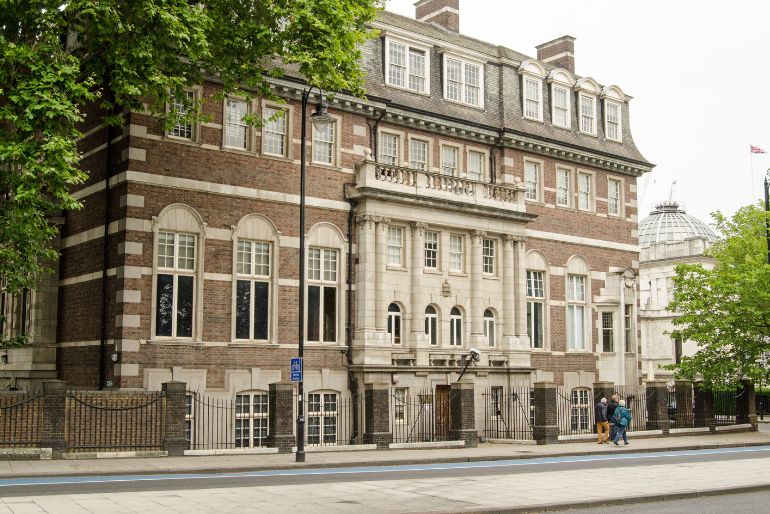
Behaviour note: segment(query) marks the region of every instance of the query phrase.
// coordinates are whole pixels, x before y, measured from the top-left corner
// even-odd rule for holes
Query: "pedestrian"
[[[613,440],[614,444],[618,446],[618,440],[622,437],[625,445],[628,445],[627,430],[633,417],[630,412],[625,406],[626,405],[624,400],[620,400],[617,407],[614,412],[613,419],[615,420],[617,427],[617,432]]]
[[[594,409],[596,427],[598,438],[598,444],[609,444],[609,424],[607,414],[607,399],[602,397],[599,402],[595,404]]]
[[[614,412],[618,405],[619,396],[617,394],[613,394],[609,403],[607,407],[607,415],[610,425],[610,433],[609,438],[613,440],[616,434],[617,430],[617,426],[614,421],[613,416],[614,416]]]

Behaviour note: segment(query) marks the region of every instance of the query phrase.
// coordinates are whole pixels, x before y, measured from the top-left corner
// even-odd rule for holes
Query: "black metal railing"
[[[312,392],[307,394],[304,400],[304,406],[306,437],[305,441],[308,446],[321,446],[348,445],[361,443],[363,438],[360,430],[355,426],[355,419],[353,415],[354,407],[356,402],[359,413],[363,412],[363,395],[358,395],[350,397],[345,397],[335,392]]]
[[[648,418],[647,405],[647,392],[645,386],[628,385],[626,386],[616,386],[615,392],[626,404],[626,408],[630,411],[632,418],[631,423],[628,428],[628,432],[646,430]]]
[[[74,452],[93,451],[106,451],[161,450],[165,436],[166,424],[165,394],[161,392],[133,393],[110,393],[71,391],[66,396],[65,440],[68,451]]]
[[[559,429],[559,435],[568,435],[591,434],[594,430],[593,401],[592,403],[593,395],[591,390],[583,388],[578,388],[570,390],[561,387],[557,389],[556,399],[557,403],[557,417]]]
[[[713,405],[715,426],[727,426],[737,424],[737,398],[743,393],[737,393],[732,390],[713,391]]]
[[[27,447],[38,447],[41,439],[41,429],[44,411],[43,396],[40,392],[11,392],[0,395],[0,447],[20,448]]]
[[[419,393],[410,393],[405,389],[392,389],[391,394],[391,430],[394,443],[407,443],[445,441],[450,439],[450,394],[459,394],[459,392],[425,390]]]
[[[528,387],[516,387],[512,388],[498,387],[493,387],[485,390],[482,394],[484,405],[484,424],[483,433],[485,438],[492,439],[532,440],[533,436],[533,430],[535,419],[534,399],[533,390]]]
[[[757,393],[755,397],[755,401],[756,413],[760,420],[764,420],[764,415],[770,415],[770,394],[766,393]]]

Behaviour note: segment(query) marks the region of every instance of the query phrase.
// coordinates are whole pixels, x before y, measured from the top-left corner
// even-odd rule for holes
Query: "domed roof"
[[[678,202],[669,200],[655,205],[654,209],[649,216],[642,220],[639,225],[639,243],[641,248],[646,248],[655,243],[666,242],[676,242],[697,237],[705,238],[711,243],[718,238],[711,228],[704,222],[692,216],[688,215]]]

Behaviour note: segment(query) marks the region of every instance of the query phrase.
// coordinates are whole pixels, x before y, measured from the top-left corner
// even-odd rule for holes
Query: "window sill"
[[[234,147],[230,147],[223,145],[219,149],[224,152],[247,156],[252,157],[256,155],[256,151]]]
[[[572,132],[572,128],[570,124],[570,126],[563,126],[557,125],[552,123],[552,126],[558,129],[559,129]]]
[[[449,274],[449,276],[464,278],[468,278],[468,274],[467,273],[454,271],[455,272],[450,271]]]
[[[426,80],[426,88],[429,90],[424,92],[416,90],[410,88],[389,83],[385,80],[385,87],[392,88],[401,91],[407,92],[426,97],[430,97],[429,86]]]
[[[270,346],[274,346],[278,344],[277,342],[266,340],[233,340],[228,343],[229,346],[242,347]]]
[[[263,159],[273,160],[292,163],[293,161],[291,157],[289,156],[283,156],[271,154],[267,154],[263,152],[260,152],[256,154]]]
[[[165,339],[166,338],[159,339],[151,339],[147,341],[148,344],[163,345],[183,345],[198,346],[202,346],[205,344],[201,341],[199,341],[192,339],[175,339],[171,338]]]
[[[407,272],[408,271],[405,267],[393,265],[386,265],[386,270],[391,271],[403,272]]]
[[[500,279],[500,277],[496,275],[490,274],[482,274],[482,279],[484,280],[488,280],[499,281]]]
[[[201,142],[190,139],[178,137],[166,134],[164,134],[163,139],[164,141],[179,144],[201,148],[202,146]]]
[[[521,116],[524,120],[536,122],[540,123],[545,124],[545,123],[544,119],[541,119],[529,117],[525,115]]]
[[[307,164],[310,166],[327,169],[336,171],[340,171],[342,167],[334,163],[328,163],[313,161],[311,161]]]
[[[443,100],[450,103],[458,105],[477,110],[481,112],[485,112],[485,109],[483,105],[482,106],[478,106],[466,103],[461,101],[455,100],[450,99],[445,96],[442,96]]]
[[[443,272],[437,268],[423,268],[423,272],[426,274],[437,275],[443,275]]]

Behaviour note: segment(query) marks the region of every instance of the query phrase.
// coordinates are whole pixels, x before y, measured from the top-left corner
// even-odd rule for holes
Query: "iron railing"
[[[44,411],[43,395],[38,392],[13,392],[3,394],[0,398],[0,447],[20,448],[25,447],[38,447],[41,439],[41,429]]]
[[[725,426],[737,424],[737,399],[743,392],[736,393],[736,391],[730,390],[725,390],[721,391],[717,390],[713,392],[713,406],[715,426]]]
[[[590,434],[594,432],[593,395],[591,390],[583,388],[577,388],[570,390],[565,388],[559,387],[556,394],[557,408],[557,417],[559,429],[559,435],[567,435]]]
[[[166,427],[165,393],[161,392],[131,393],[113,393],[70,391],[66,396],[65,438],[67,449],[72,452],[95,451],[105,451],[162,450]]]
[[[355,424],[354,407],[357,402],[358,413],[362,413],[364,409],[363,396],[357,395],[350,397],[334,392],[322,392],[308,392],[304,401],[305,427],[305,441],[308,446],[322,446],[349,445],[361,443],[363,438],[361,432]]]
[[[632,421],[628,428],[628,432],[646,430],[648,418],[647,403],[647,392],[644,386],[629,385],[627,386],[616,386],[615,393],[626,403],[626,407],[630,412],[632,416]]]
[[[452,394],[459,394],[459,392],[435,392],[429,389],[412,395],[405,389],[392,389],[391,394],[391,430],[394,443],[406,443],[444,441],[449,440],[450,434],[450,399]]]
[[[484,426],[483,433],[485,438],[492,439],[532,440],[533,436],[533,429],[535,422],[534,395],[532,389],[528,387],[493,387],[485,390],[482,395],[484,403]]]
[[[757,415],[760,420],[764,420],[764,415],[770,415],[770,394],[766,393],[758,393],[755,397],[755,406]]]

